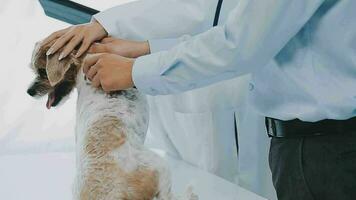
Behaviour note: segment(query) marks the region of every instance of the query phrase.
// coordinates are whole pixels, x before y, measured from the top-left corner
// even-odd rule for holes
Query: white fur
[[[143,146],[143,142],[147,130],[148,118],[148,112],[146,102],[144,96],[139,93],[134,89],[127,90],[126,95],[119,95],[114,98],[109,98],[103,91],[95,89],[87,82],[83,79],[83,74],[80,69],[77,78],[77,85],[78,95],[76,121],[76,142],[77,174],[74,189],[75,199],[80,199],[79,195],[85,184],[85,180],[89,175],[87,170],[92,164],[98,162],[94,160],[102,158],[90,158],[84,150],[89,132],[88,130],[95,122],[106,117],[117,117],[124,125],[122,129],[126,137],[125,143],[118,148],[111,151],[110,155],[114,157],[121,169],[125,172],[131,172],[141,167],[152,169],[158,173],[158,190],[156,199],[163,200],[169,200],[174,199],[171,193],[171,180],[169,170],[165,163],[160,157]],[[115,188],[111,188],[109,193],[105,196],[101,196],[100,199],[104,200],[118,200],[119,193],[127,189],[125,184],[125,180],[115,180],[117,184]],[[198,199],[190,191],[185,199]],[[90,132],[90,134],[104,134],[99,132]],[[134,100],[130,101],[131,96]]]

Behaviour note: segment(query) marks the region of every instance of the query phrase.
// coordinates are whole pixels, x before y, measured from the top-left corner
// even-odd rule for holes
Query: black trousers
[[[356,130],[353,132],[338,134],[306,137],[294,138],[272,138],[270,148],[269,161],[273,179],[274,186],[277,192],[278,200],[356,200]]]

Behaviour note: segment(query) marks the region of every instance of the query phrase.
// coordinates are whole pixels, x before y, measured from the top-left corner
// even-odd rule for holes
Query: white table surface
[[[9,200],[68,200],[72,199],[71,190],[72,183],[75,171],[75,159],[73,153],[49,153],[47,154],[36,154],[20,155],[0,156],[0,199]],[[193,186],[194,192],[198,194],[200,200],[261,200],[265,199],[222,179],[191,166],[183,162],[166,157],[169,162],[173,172],[173,191],[181,195],[185,190],[188,184]]]

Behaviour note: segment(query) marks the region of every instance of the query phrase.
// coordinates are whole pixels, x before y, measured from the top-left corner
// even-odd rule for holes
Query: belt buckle
[[[267,117],[265,119],[265,123],[267,131],[268,136],[271,137],[276,137],[276,128],[275,124],[274,119]]]

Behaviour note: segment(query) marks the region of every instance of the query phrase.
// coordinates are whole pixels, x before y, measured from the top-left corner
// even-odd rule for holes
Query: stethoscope
[[[224,0],[219,0],[217,6],[214,19],[213,26],[217,26],[218,25],[220,13],[223,1]]]

